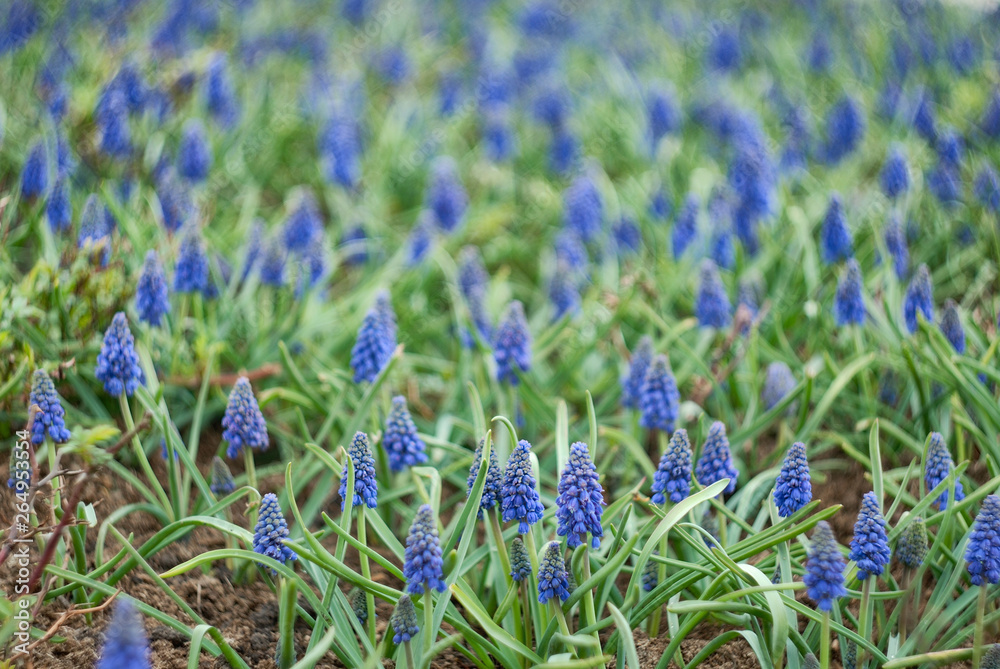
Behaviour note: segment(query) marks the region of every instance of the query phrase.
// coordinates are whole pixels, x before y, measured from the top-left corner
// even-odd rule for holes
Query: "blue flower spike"
[[[696,470],[696,476],[699,483],[703,486],[707,486],[724,479],[729,479],[729,483],[724,490],[723,494],[730,494],[734,492],[737,484],[738,472],[733,462],[725,425],[719,421],[715,421],[711,426],[702,449],[702,453],[697,463]]]
[[[622,404],[625,408],[638,409],[643,385],[645,381],[647,370],[652,362],[654,354],[652,337],[645,335],[639,340],[629,362],[628,373],[621,379],[622,393]]]
[[[647,370],[646,375],[640,390],[640,424],[643,428],[668,432],[673,431],[679,412],[680,397],[676,381],[671,371],[669,361],[666,355],[661,354],[654,357]]]
[[[155,251],[151,249],[146,256],[141,274],[136,285],[136,305],[140,320],[154,327],[158,327],[164,318],[170,311],[168,288],[163,268]]]
[[[478,518],[482,520],[484,511],[489,511],[501,502],[503,494],[503,478],[501,474],[498,457],[496,453],[495,445],[492,445],[487,470],[485,483],[478,512]],[[467,498],[470,496],[482,463],[482,453],[485,446],[485,440],[480,440],[474,455],[467,480]]]
[[[496,378],[501,384],[518,385],[520,381],[518,374],[529,371],[531,367],[531,338],[522,303],[514,300],[509,306],[505,315],[497,329],[494,344],[494,357],[496,364]]]
[[[368,437],[364,432],[358,431],[354,436],[347,450],[347,454],[353,463],[354,471],[354,492],[352,502],[352,508],[364,505],[372,509],[377,508],[378,490],[375,468],[375,464]],[[340,488],[338,492],[341,498],[341,510],[344,511],[347,492],[348,464],[346,459],[341,474]]]
[[[905,527],[900,535],[896,549],[896,556],[899,562],[908,568],[915,569],[922,564],[928,551],[928,535],[924,519],[920,517],[914,517]]]
[[[118,312],[114,317],[111,324],[105,333],[101,350],[98,356],[94,374],[97,379],[102,382],[105,390],[108,394],[117,397],[122,395],[131,396],[140,383],[142,372],[134,344],[134,338],[130,330],[127,318],[123,312]]]
[[[501,508],[503,522],[518,522],[518,532],[523,535],[530,531],[530,526],[541,520],[544,510],[532,471],[530,443],[525,440],[520,440],[511,453],[506,464],[501,492]]]
[[[932,432],[928,437],[927,457],[924,467],[924,478],[927,491],[930,492],[946,479],[954,468],[954,464],[951,454],[943,436],[937,432]],[[948,507],[949,490],[945,489],[934,502],[938,509],[943,511]],[[964,489],[960,480],[956,478],[954,488],[954,497],[956,503],[965,498]]]
[[[425,443],[419,436],[411,415],[408,409],[405,397],[396,395],[392,400],[382,440],[382,445],[386,452],[390,470],[398,473],[408,468],[426,463],[428,459]]]
[[[582,442],[575,442],[570,447],[569,457],[558,483],[558,490],[556,518],[558,523],[558,536],[567,536],[567,546],[572,549],[585,544],[587,533],[591,535],[591,548],[599,548],[603,532],[601,521],[604,504],[603,491],[596,468],[590,457],[588,446]]]
[[[854,537],[851,542],[849,558],[857,563],[858,579],[863,581],[870,576],[878,576],[882,574],[891,557],[886,530],[886,523],[881,511],[879,503],[874,492],[870,491],[864,495],[858,518],[854,528]]]
[[[224,440],[228,442],[227,457],[231,459],[237,458],[245,447],[258,451],[264,451],[269,447],[269,440],[266,423],[247,377],[243,376],[238,379],[229,396],[227,407],[222,422]]]
[[[973,524],[966,549],[965,558],[972,585],[982,586],[987,584],[994,585],[1000,582],[1000,497],[992,493],[984,499],[980,510]]]
[[[520,536],[516,536],[511,543],[510,551],[511,577],[515,583],[519,583],[527,581],[532,572],[530,558],[524,543]]]
[[[830,526],[826,521],[819,521],[813,535],[806,565],[806,572],[803,578],[809,597],[815,602],[819,610],[827,613],[831,611],[837,599],[848,595],[844,583],[844,573],[846,565]]]
[[[258,513],[258,519],[254,529],[253,544],[253,552],[272,558],[282,564],[286,564],[290,560],[296,560],[298,556],[295,552],[284,544],[283,540],[289,538],[289,531],[277,497],[274,493],[268,493],[263,496]],[[272,569],[273,574],[278,573]]]
[[[104,646],[96,665],[96,669],[147,669],[151,668],[149,644],[142,617],[134,603],[129,597],[121,596],[115,603],[111,620],[105,632]]]
[[[780,516],[784,518],[791,516],[812,500],[812,490],[809,466],[806,454],[805,445],[801,442],[796,442],[789,448],[776,481],[774,493],[774,500]]]
[[[934,319],[933,294],[932,284],[927,264],[922,264],[912,279],[906,291],[903,304],[904,310],[904,318],[907,330],[911,335],[918,330],[918,313],[922,314],[925,320],[932,323]]]
[[[836,291],[834,303],[834,316],[838,326],[863,325],[866,318],[866,312],[863,294],[863,283],[860,268],[856,260],[852,258],[847,261],[845,271],[841,278]]]
[[[418,619],[415,608],[409,595],[404,593],[400,597],[394,610],[390,617],[389,623],[393,632],[393,641],[396,645],[411,642],[418,634],[420,630],[418,623]]]
[[[569,582],[569,575],[566,569],[559,542],[551,541],[544,546],[539,566],[538,583],[538,600],[542,605],[553,599],[557,605],[570,597]]]
[[[409,531],[405,546],[403,575],[407,582],[407,592],[411,594],[422,594],[426,591],[436,590],[441,593],[447,588],[444,580],[442,552],[436,520],[431,506],[425,504],[419,508]]]
[[[35,446],[42,444],[48,437],[54,444],[62,444],[67,442],[71,435],[65,424],[65,412],[62,402],[48,373],[43,369],[38,369],[33,373],[29,401],[29,407],[38,407],[31,424],[31,441]]]
[[[707,328],[724,328],[731,322],[731,304],[715,264],[710,260],[705,260],[702,265],[700,275],[700,283],[695,305],[695,314],[701,326]]]
[[[690,492],[692,469],[692,452],[687,432],[683,429],[677,429],[669,441],[667,448],[661,457],[658,467],[653,477],[651,502],[660,505],[666,504],[667,500],[675,504],[680,502],[689,496]]]

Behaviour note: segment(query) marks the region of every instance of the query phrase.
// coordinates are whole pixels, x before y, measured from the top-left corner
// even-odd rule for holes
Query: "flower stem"
[[[973,669],[981,669],[981,661],[984,649],[984,619],[987,600],[987,586],[983,584],[980,588],[976,612],[976,619],[974,631],[973,656],[972,665]]]
[[[528,532],[525,536],[532,570],[531,581],[534,586],[535,597],[537,598],[538,590],[538,577],[539,569],[538,552],[533,532]],[[535,630],[536,638],[540,638],[549,621],[546,607],[540,606],[538,609],[538,614],[535,618]]]
[[[172,506],[167,496],[149,463],[137,433],[134,433],[131,442],[136,456],[143,471],[153,488],[160,502],[165,513],[174,521]],[[132,432],[135,426],[126,395],[122,392],[119,396],[119,402],[128,433]]]
[[[859,620],[860,634],[866,641],[870,641],[872,633],[872,619],[873,615],[872,606],[871,591],[875,577],[874,575],[869,575],[869,578],[865,579],[862,588],[862,595],[859,613]],[[866,660],[864,647],[859,645],[857,650],[856,669],[864,669]]]
[[[583,607],[585,626],[590,627],[596,626],[596,614],[594,598],[594,591],[591,587],[583,597]],[[585,549],[583,563],[583,583],[591,578],[591,568],[589,551]],[[600,648],[600,638],[596,628],[590,635],[595,639],[598,648]]]
[[[424,656],[422,662],[429,667],[431,660],[430,651],[436,636],[434,628],[432,599],[429,585],[425,583],[425,592],[422,598],[422,602],[424,617]]]
[[[571,636],[571,634],[560,602],[558,596],[550,599],[551,608],[557,621],[561,633],[567,637]]]
[[[297,595],[296,583],[290,579],[279,577],[278,591],[279,597],[279,634],[278,651],[276,659],[280,669],[289,669],[296,661],[295,649],[294,629]]]
[[[505,582],[509,587],[512,580],[510,574],[511,568],[508,554],[506,548],[499,520],[499,509],[497,508],[490,512],[486,512],[490,519],[490,526],[496,548],[498,552],[501,567],[504,573]]]
[[[376,639],[375,609],[374,598],[372,593],[366,589],[365,593],[369,638],[374,646]],[[366,527],[366,508],[363,504],[359,509],[357,525],[358,529],[358,539],[361,544],[367,546]],[[363,577],[370,581],[371,579],[371,573],[369,561],[367,554],[359,550],[359,559]]]
[[[53,512],[56,516],[57,521],[61,518],[62,513],[61,496],[60,492],[62,483],[61,477],[54,477],[51,483],[53,490]],[[46,437],[46,447],[48,464],[50,473],[56,470],[56,445],[52,439]]]
[[[244,444],[243,449],[245,471],[249,487],[256,489],[257,487],[257,480],[252,449]]]
[[[830,663],[830,612],[823,612],[822,619],[820,641],[820,665],[821,669],[829,669]]]
[[[416,665],[414,661],[412,647],[411,642],[407,641],[403,643],[405,652],[407,665],[407,669],[416,669]]]

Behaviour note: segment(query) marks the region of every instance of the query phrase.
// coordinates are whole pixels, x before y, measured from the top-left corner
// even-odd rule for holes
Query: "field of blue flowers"
[[[660,2],[575,0],[9,0],[0,4],[0,475],[0,667],[63,669],[391,667],[849,669],[951,666],[1000,669],[1000,366],[997,362],[1000,252],[1000,12],[929,0]]]

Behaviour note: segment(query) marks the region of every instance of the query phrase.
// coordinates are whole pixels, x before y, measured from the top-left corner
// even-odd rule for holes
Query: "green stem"
[[[365,594],[366,602],[368,629],[369,637],[373,645],[376,641],[375,606],[373,593],[366,589]],[[359,509],[357,525],[358,527],[358,539],[361,544],[367,546],[365,506],[363,504]],[[367,580],[371,582],[371,573],[369,561],[367,554],[363,551],[359,551],[359,558],[363,577]]]
[[[537,601],[539,564],[538,557],[538,552],[533,531],[529,531],[525,536],[529,558],[532,568],[531,581],[534,587],[535,601]],[[541,606],[537,609],[538,615],[534,616],[536,638],[540,639],[544,630],[548,623],[548,612],[545,606]]]
[[[252,449],[244,444],[242,451],[243,451],[245,471],[247,477],[248,485],[256,490],[257,488],[257,476],[256,478],[254,459]]]
[[[571,636],[571,634],[560,602],[558,597],[555,597],[549,600],[551,606],[550,607],[553,612],[558,624],[561,633],[567,637]]]
[[[403,643],[406,659],[407,665],[407,669],[416,669],[416,665],[414,661],[413,653],[412,649],[411,642],[407,641]]]
[[[53,512],[58,520],[62,516],[61,493],[60,495],[61,484],[61,477],[54,477],[51,483],[53,490]],[[56,470],[56,444],[47,436],[45,441],[49,468],[50,473]]]
[[[820,665],[821,669],[829,669],[830,663],[830,612],[824,612],[822,618],[820,644]]]
[[[436,636],[434,628],[433,617],[433,609],[430,588],[425,583],[425,592],[422,598],[422,602],[424,617],[424,653],[423,662],[426,666],[430,666],[430,651]]]
[[[981,669],[981,661],[984,649],[984,619],[987,600],[987,586],[983,585],[980,588],[976,613],[976,619],[974,631],[973,657],[972,664],[973,669]]]
[[[296,661],[295,649],[294,629],[297,595],[296,584],[294,580],[279,577],[279,636],[277,662],[279,669],[289,669]]]
[[[523,632],[524,636],[522,640],[526,647],[532,648],[532,633],[531,606],[526,582],[523,581],[518,584],[519,593],[519,597],[523,605]]]
[[[869,574],[869,578],[865,579],[862,588],[862,595],[859,613],[859,620],[860,634],[866,641],[870,641],[872,633],[872,606],[871,591],[875,576]],[[857,669],[864,669],[866,660],[864,646],[858,645],[856,664]]]
[[[650,638],[657,638],[659,634],[660,625],[662,617],[662,605],[656,609],[651,617],[648,630]],[[664,535],[660,541],[659,552],[661,557],[666,557],[669,549],[667,535]],[[665,582],[666,578],[666,564],[661,562],[657,568],[657,583]]]
[[[490,519],[490,526],[499,556],[500,563],[504,574],[505,581],[508,587],[511,585],[512,579],[510,575],[511,567],[502,532],[499,520],[499,507],[492,512],[487,512]]]
[[[593,589],[589,589],[583,597],[583,604],[585,627],[594,627],[597,623]],[[583,562],[583,582],[588,581],[591,577],[591,568],[589,551],[585,550]],[[595,640],[599,649],[600,647],[600,640],[598,632],[595,628],[591,635]]]
[[[137,433],[132,436],[131,442],[137,459],[160,502],[163,509],[170,517],[171,521],[175,520],[171,503],[150,465]],[[135,426],[126,395],[122,392],[119,396],[119,402],[125,423],[128,432],[132,432]]]

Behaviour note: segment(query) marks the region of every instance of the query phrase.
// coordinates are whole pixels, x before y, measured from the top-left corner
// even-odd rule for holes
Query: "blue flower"
[[[568,94],[564,88],[552,84],[542,89],[533,102],[533,116],[548,126],[551,131],[556,132],[562,128],[568,119],[571,105],[571,101]]]
[[[834,315],[838,326],[853,325],[862,325],[867,317],[864,304],[862,279],[860,269],[856,260],[852,258],[847,261],[845,270],[838,284],[834,302]]]
[[[795,442],[788,450],[775,484],[774,499],[780,516],[784,518],[791,516],[812,500],[812,491],[809,466],[806,455],[805,445],[801,442]]]
[[[286,521],[282,513],[277,496],[273,493],[267,493],[262,498],[254,531],[252,546],[254,552],[273,559],[283,564],[290,560],[296,560],[298,556],[294,551],[282,542],[290,536]]]
[[[486,311],[484,302],[488,286],[489,278],[478,249],[473,246],[465,246],[461,251],[459,257],[458,278],[458,286],[469,310],[471,319],[481,338],[488,341],[493,338],[493,326]]]
[[[882,190],[888,198],[895,199],[907,191],[910,182],[908,167],[901,148],[893,145],[880,174],[880,182]]]
[[[508,114],[504,111],[493,111],[485,114],[484,125],[482,132],[486,155],[492,162],[503,162],[513,155],[517,147],[516,136],[512,130]]]
[[[937,138],[936,120],[934,108],[934,102],[930,93],[925,90],[921,90],[917,95],[914,107],[912,119],[912,125],[919,135],[929,143],[934,144]]]
[[[37,369],[32,376],[31,391],[29,397],[29,408],[33,406],[38,407],[31,425],[31,441],[35,446],[42,444],[48,436],[56,444],[66,443],[71,435],[65,424],[65,411],[62,405],[61,400],[49,375],[42,369]]]
[[[1000,89],[994,88],[987,103],[979,122],[979,126],[986,136],[992,139],[997,139],[1000,135]]]
[[[711,425],[696,466],[696,477],[701,486],[707,486],[724,479],[729,479],[729,483],[723,491],[724,494],[730,494],[735,491],[738,477],[738,472],[733,462],[725,426],[722,422],[716,421]]]
[[[132,152],[131,133],[129,122],[127,101],[124,92],[118,87],[113,87],[102,100],[95,112],[96,121],[100,134],[100,151],[111,158],[125,158]]]
[[[924,467],[924,478],[928,493],[946,479],[954,468],[953,460],[943,436],[937,432],[932,432],[929,436],[927,457]],[[934,502],[940,510],[946,510],[948,503],[949,492],[946,488]],[[956,477],[954,498],[957,503],[965,498],[963,485],[960,480]]]
[[[569,458],[559,479],[556,516],[558,523],[558,536],[567,536],[567,546],[571,549],[584,544],[588,531],[592,536],[591,546],[596,549],[600,547],[600,539],[604,536],[601,521],[604,504],[603,491],[596,468],[591,460],[587,444],[575,441],[570,447]]]
[[[24,198],[34,198],[43,196],[48,187],[48,164],[45,145],[42,140],[38,140],[31,148],[25,161],[21,177],[21,193]]]
[[[731,319],[731,305],[715,265],[711,260],[705,260],[702,265],[700,273],[700,284],[695,305],[695,313],[701,326],[705,327],[722,328],[728,325]]]
[[[659,563],[653,560],[648,560],[643,568],[641,576],[641,585],[644,592],[649,592],[655,589],[658,584],[658,577]],[[659,555],[658,550],[654,550],[652,555]]]
[[[157,195],[162,213],[164,227],[170,232],[175,232],[180,229],[191,219],[195,212],[195,207],[186,186],[176,179],[172,170],[166,173],[157,185]]]
[[[230,470],[222,458],[215,456],[212,461],[211,477],[209,489],[217,497],[222,497],[231,493],[235,490],[235,484]]]
[[[716,32],[708,49],[708,64],[714,69],[728,72],[740,69],[742,62],[742,50],[739,33],[734,29],[724,27]]]
[[[403,575],[407,582],[407,592],[411,594],[422,594],[426,591],[435,590],[442,592],[446,589],[443,571],[443,561],[437,525],[431,506],[425,504],[420,507],[410,528],[406,543],[404,558]]]
[[[768,365],[761,394],[762,401],[766,410],[770,410],[789,394],[796,387],[796,381],[789,366],[782,361],[774,361]],[[794,405],[790,405],[786,411],[786,414],[794,413]]]
[[[212,156],[204,126],[199,119],[189,119],[182,128],[182,134],[178,149],[178,173],[183,177],[194,182],[199,182],[206,179],[212,164]]]
[[[685,251],[697,237],[697,224],[699,208],[699,202],[696,195],[690,193],[686,198],[677,216],[672,233],[672,247],[674,259],[679,259]]]
[[[361,147],[357,123],[345,115],[333,115],[326,124],[319,138],[319,152],[324,175],[327,181],[349,189],[355,189],[359,184],[361,178],[359,157],[361,152]]]
[[[651,144],[654,149],[663,137],[678,130],[680,126],[680,112],[674,100],[666,90],[656,88],[648,92],[646,99],[646,112]]]
[[[312,246],[316,244],[322,234],[322,220],[315,199],[311,193],[303,191],[300,198],[285,221],[283,231],[283,239],[285,247],[292,253],[304,253]]]
[[[448,233],[453,231],[461,224],[468,205],[468,197],[457,173],[456,163],[448,157],[442,157],[435,160],[431,169],[431,178],[426,197],[426,205],[433,212],[436,224],[444,232]]]
[[[208,261],[197,226],[191,225],[187,230],[181,242],[176,265],[173,286],[173,290],[177,293],[186,293],[201,292],[207,296],[209,288]]]
[[[129,327],[127,319],[123,312],[117,312],[105,334],[101,350],[98,356],[94,374],[97,379],[102,382],[107,393],[116,397],[121,395],[132,396],[142,377],[142,373],[134,346],[134,339]]]
[[[384,314],[376,304],[366,314],[359,329],[356,342],[351,350],[351,366],[354,371],[354,383],[373,382],[385,366],[390,358],[395,347],[395,339],[394,332]]]
[[[717,221],[713,223],[713,231],[710,243],[710,252],[709,256],[716,266],[726,269],[732,269],[735,263],[735,251],[732,240],[731,229],[727,221]]]
[[[408,410],[405,397],[401,396],[392,397],[391,409],[387,417],[382,443],[388,457],[388,461],[391,471],[398,472],[427,462],[426,445],[417,433],[417,429]]]
[[[936,145],[935,150],[939,158],[940,164],[956,168],[960,167],[965,153],[964,138],[953,128],[947,128],[940,133]]]
[[[933,296],[930,275],[926,264],[922,264],[912,279],[905,294],[903,306],[906,328],[911,335],[919,329],[917,315],[919,311],[928,322],[933,322],[934,318]]]
[[[206,73],[206,103],[209,114],[221,125],[226,128],[231,127],[238,119],[240,112],[240,104],[236,97],[228,68],[226,54],[216,53],[211,60]]]
[[[570,171],[577,162],[579,155],[579,143],[575,135],[567,128],[563,127],[553,134],[549,150],[549,165],[551,170],[557,174],[563,175]]]
[[[483,518],[483,512],[492,509],[501,501],[503,482],[495,446],[491,448],[484,487],[480,502],[478,513],[479,518]],[[467,480],[467,498],[470,496],[482,463],[482,452],[485,445],[485,440],[480,440],[475,452]]]
[[[146,256],[141,274],[136,285],[136,305],[140,320],[148,323],[153,326],[159,326],[163,318],[170,310],[170,305],[168,299],[168,287],[162,266],[155,251],[150,249]]]
[[[615,247],[619,257],[638,252],[642,244],[642,233],[635,221],[631,218],[623,216],[612,228],[612,237],[615,243]]]
[[[269,442],[266,423],[247,377],[240,376],[229,395],[227,407],[222,422],[223,431],[222,438],[228,442],[227,455],[230,459],[236,458],[244,448],[263,451],[268,448]]]
[[[630,359],[628,373],[621,379],[622,393],[622,404],[625,408],[638,409],[643,385],[646,378],[646,373],[652,361],[654,353],[652,338],[645,334],[640,339]]]
[[[655,355],[648,368],[643,383],[640,389],[639,406],[641,412],[640,425],[650,430],[672,431],[679,412],[679,394],[676,381],[671,371],[669,361],[666,355]]]
[[[3,27],[0,31],[0,56],[9,52],[17,52],[44,23],[43,16],[31,1],[23,0],[14,0],[8,7]]]
[[[925,558],[928,551],[928,537],[924,520],[920,517],[914,517],[906,526],[900,535],[896,548],[897,559],[906,567],[914,569],[920,566]]]
[[[516,584],[527,580],[532,573],[531,562],[523,541],[520,536],[516,536],[511,543],[510,551],[511,577]]]
[[[576,274],[581,275],[586,275],[589,262],[589,257],[586,247],[578,235],[572,230],[564,229],[555,236],[554,248],[557,261]]]
[[[687,498],[690,492],[690,488],[692,469],[692,452],[687,432],[683,429],[679,429],[674,432],[668,445],[659,462],[658,467],[653,477],[651,502],[655,504],[665,504],[668,498],[674,504],[678,503]]]
[[[849,558],[857,563],[859,580],[864,580],[870,575],[879,576],[890,561],[890,552],[886,530],[886,523],[874,492],[870,491],[864,495],[858,518],[854,528],[854,537],[851,542]]]
[[[568,188],[563,192],[564,214],[564,224],[566,228],[577,233],[584,242],[590,241],[600,233],[603,223],[603,202],[600,192],[589,175],[584,174],[575,178]]]
[[[377,508],[378,488],[375,469],[375,464],[368,437],[364,432],[358,431],[354,436],[350,445],[347,450],[347,455],[353,463],[354,469],[354,492],[352,502],[353,507],[364,505],[372,509]],[[345,509],[345,499],[347,492],[348,464],[345,458],[338,494],[342,498],[341,511]]]
[[[664,222],[673,214],[673,203],[670,195],[665,187],[661,186],[651,194],[648,209],[649,214],[656,222]]]
[[[566,568],[559,543],[555,541],[549,541],[544,548],[539,566],[538,583],[538,601],[542,604],[556,598],[560,601],[565,601],[570,597],[569,584],[569,574]]]
[[[51,230],[57,232],[69,229],[72,223],[72,209],[71,205],[68,180],[62,177],[58,177],[46,205],[46,214]]]
[[[105,632],[104,645],[95,669],[147,669],[151,668],[148,637],[143,625],[143,620],[132,599],[122,596],[116,600],[112,617]]]
[[[826,121],[826,136],[824,154],[827,161],[834,164],[839,162],[854,151],[859,145],[865,132],[865,119],[860,105],[850,96],[845,95],[836,102],[829,110]]]
[[[425,211],[420,214],[415,225],[411,231],[408,242],[407,263],[408,267],[415,267],[424,261],[434,242],[434,227],[429,213]]]
[[[532,465],[530,457],[530,443],[521,439],[511,453],[506,464],[503,484],[500,495],[502,518],[504,522],[518,521],[518,533],[524,534],[530,531],[530,526],[541,520],[544,511],[532,472]]]
[[[895,215],[891,215],[887,224],[884,235],[884,239],[887,249],[892,257],[894,268],[897,278],[901,279],[905,276],[909,266],[909,255],[906,240],[899,217]]]
[[[821,246],[823,260],[828,263],[832,263],[853,257],[853,244],[852,237],[847,225],[840,196],[834,193],[831,197],[829,206],[822,225],[821,234]]]
[[[96,194],[91,194],[86,201],[81,217],[77,243],[79,248],[84,250],[95,257],[100,249],[100,261],[102,265],[106,264],[110,256],[110,238],[111,230],[108,218]]]
[[[969,575],[972,584],[980,586],[987,584],[996,585],[1000,580],[1000,497],[992,493],[984,499],[979,513],[976,518],[970,534],[965,555]]]
[[[565,266],[557,265],[556,271],[551,280],[549,288],[549,297],[555,308],[552,321],[556,321],[567,315],[573,316],[580,311],[580,291],[572,274]]]
[[[506,313],[497,329],[494,344],[494,357],[497,369],[496,376],[498,382],[513,385],[518,385],[520,380],[517,371],[526,372],[531,369],[531,338],[521,301],[512,301],[509,306]]]
[[[825,612],[831,611],[836,600],[847,595],[847,591],[844,585],[844,572],[846,565],[830,526],[826,521],[820,521],[816,526],[808,555],[805,574],[803,578],[809,597],[816,602],[818,609]]]
[[[400,597],[394,610],[390,617],[389,623],[393,631],[393,642],[397,644],[408,643],[415,638],[419,632],[418,619],[415,608],[409,595],[404,593]],[[425,601],[424,606],[428,605]]]
[[[977,199],[981,204],[994,212],[1000,211],[1000,179],[993,167],[986,165],[980,170],[975,179],[974,184],[974,192]]]
[[[945,303],[940,324],[940,329],[942,333],[958,354],[964,354],[966,347],[966,341],[964,329],[959,316],[957,305],[953,299],[947,299]]]
[[[926,172],[925,178],[928,188],[935,197],[943,206],[952,207],[962,199],[960,179],[956,168],[942,164]]]

